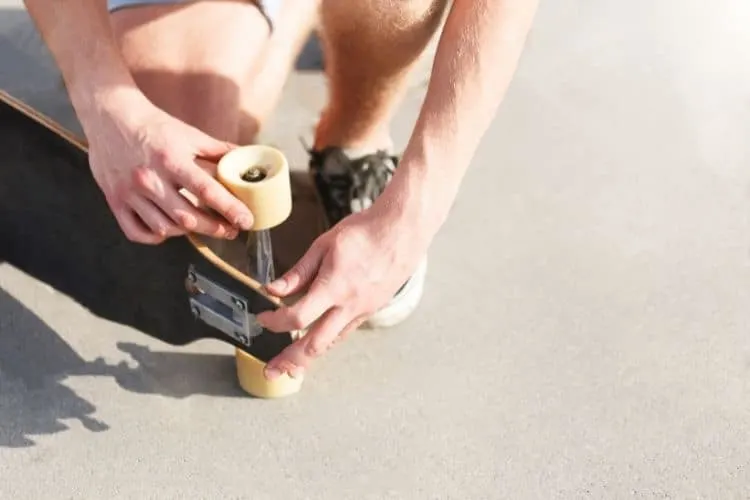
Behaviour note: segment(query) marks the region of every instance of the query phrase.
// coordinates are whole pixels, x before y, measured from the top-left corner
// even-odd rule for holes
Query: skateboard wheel
[[[283,153],[273,147],[262,145],[250,145],[236,148],[222,157],[218,163],[217,170],[218,180],[241,201],[247,205],[254,217],[253,232],[272,228],[281,224],[290,216],[292,208],[292,197],[289,164]]]
[[[281,398],[296,393],[300,390],[303,378],[292,378],[285,374],[272,381],[265,378],[264,371],[265,363],[254,357],[238,349],[237,348],[235,357],[236,361],[237,374],[239,383],[243,390],[252,396],[267,399]]]

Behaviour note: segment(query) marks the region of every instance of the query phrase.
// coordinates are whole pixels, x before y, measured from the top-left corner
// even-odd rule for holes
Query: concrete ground
[[[750,494],[750,97],[750,4],[741,0],[577,1],[543,3],[514,84],[472,165],[450,218],[434,244],[425,300],[415,316],[397,329],[354,336],[318,363],[299,396],[277,401],[248,400],[235,387],[229,348],[209,342],[173,349],[134,331],[97,319],[72,301],[5,264],[0,271],[0,498],[237,498],[260,499],[505,498],[747,498]],[[18,0],[5,0],[0,14],[0,85],[74,128],[75,124],[50,62]],[[267,139],[282,146],[299,166],[305,160],[297,135],[308,135],[324,96],[324,82],[319,71],[300,71],[293,76]],[[403,145],[425,89],[419,78],[395,122]]]

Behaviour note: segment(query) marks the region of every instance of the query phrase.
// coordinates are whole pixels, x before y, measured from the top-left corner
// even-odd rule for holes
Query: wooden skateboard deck
[[[281,306],[281,300],[264,293],[260,284],[251,277],[243,235],[232,241],[218,241],[194,235],[184,238],[173,238],[160,245],[152,246],[133,243],[124,236],[90,171],[85,142],[51,120],[0,90],[0,150],[3,156],[0,171],[0,261],[5,261],[70,297],[99,317],[129,326],[171,345],[186,345],[201,339],[215,339],[235,346],[239,382],[248,393],[261,397],[276,397],[296,392],[301,381],[284,377],[270,383],[262,375],[264,364],[294,341],[295,332],[279,334],[261,330],[253,320],[256,313]],[[207,322],[195,308],[200,303],[200,288],[214,287],[214,295],[229,300],[226,318],[239,325],[235,335],[228,334]]]

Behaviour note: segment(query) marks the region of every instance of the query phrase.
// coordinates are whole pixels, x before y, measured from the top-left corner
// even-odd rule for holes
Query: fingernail
[[[226,237],[227,239],[234,240],[238,235],[238,231],[236,230],[232,229],[227,231]]]
[[[267,367],[265,371],[265,375],[268,380],[273,380],[277,378],[282,374],[280,370],[274,367]]]
[[[272,288],[276,291],[280,293],[282,293],[287,289],[288,285],[287,280],[283,277],[282,277],[271,283],[270,286]]]
[[[250,217],[246,215],[241,215],[243,216],[238,217],[236,221],[236,225],[240,226],[241,228],[245,230],[249,230],[251,228],[252,222],[251,218]]]

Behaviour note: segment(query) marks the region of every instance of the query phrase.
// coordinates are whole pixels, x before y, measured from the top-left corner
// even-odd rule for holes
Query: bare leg
[[[253,141],[261,125],[276,104],[297,52],[311,28],[313,9],[284,9],[271,34],[267,21],[254,4],[244,1],[224,1],[203,0],[184,4],[138,6],[116,11],[111,16],[111,22],[123,54],[139,86],[153,102],[167,112],[217,138],[233,142],[248,143]],[[287,0],[293,4],[306,0]]]
[[[323,0],[321,13],[325,43],[326,63],[330,86],[329,104],[322,115],[316,132],[315,149],[331,146],[361,149],[391,146],[388,123],[406,87],[409,71],[422,53],[441,22],[448,0],[360,0],[355,2],[347,0]]]
[[[125,59],[139,87],[158,107],[220,140],[238,141],[241,88],[250,78],[269,33],[267,22],[254,5],[248,3],[201,1],[192,4],[148,5],[118,10],[111,17],[113,27]]]
[[[242,96],[242,109],[253,109],[253,115],[245,114],[241,120],[241,137],[253,137],[258,123],[262,124],[277,105],[287,78],[304,44],[317,24],[320,0],[285,0],[275,24],[273,34],[265,46],[262,61]]]

